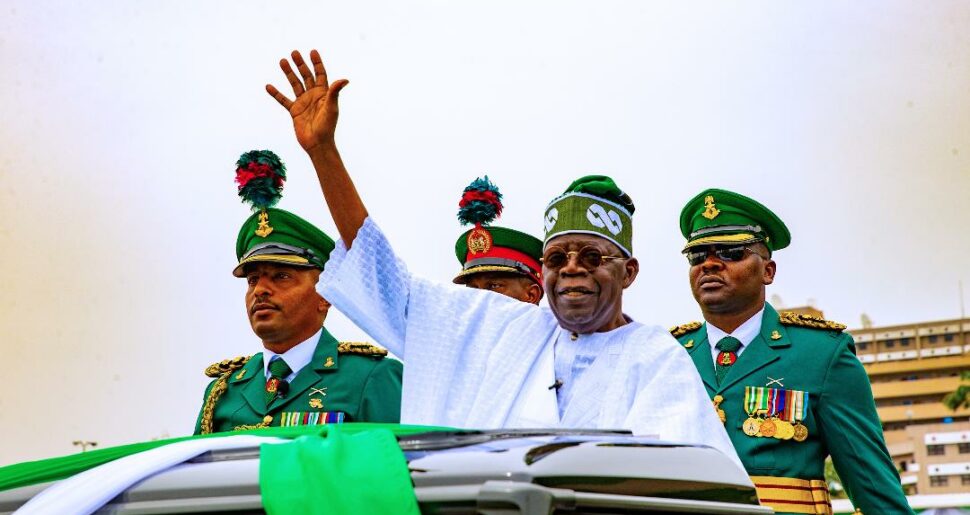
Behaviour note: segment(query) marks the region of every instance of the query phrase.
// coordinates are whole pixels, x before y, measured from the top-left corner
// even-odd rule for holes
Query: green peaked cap
[[[542,241],[532,235],[512,229],[498,226],[484,226],[479,229],[473,228],[466,231],[457,239],[455,246],[456,257],[463,266],[462,270],[452,281],[460,285],[466,283],[471,275],[484,272],[508,272],[520,274],[528,277],[542,287],[541,273]],[[469,236],[474,232],[479,236],[483,231],[489,234],[490,242],[486,247],[469,251]]]
[[[628,256],[632,256],[632,215],[635,209],[632,199],[618,187],[611,177],[600,175],[590,175],[578,179],[568,186],[564,193],[555,199],[547,206],[545,214],[545,245],[554,237],[564,234],[580,233],[600,236],[614,243]]]
[[[684,251],[696,246],[707,245],[745,244],[762,241],[771,251],[783,249],[790,244],[791,236],[783,221],[769,209],[753,199],[731,191],[719,189],[706,189],[687,202],[680,214],[680,228],[683,235],[688,240]]]
[[[323,269],[335,245],[334,240],[311,223],[290,212],[275,208],[267,208],[251,215],[243,224],[237,236],[236,253],[239,262],[232,274],[241,278],[244,274],[244,265],[254,262],[271,262],[300,267]]]

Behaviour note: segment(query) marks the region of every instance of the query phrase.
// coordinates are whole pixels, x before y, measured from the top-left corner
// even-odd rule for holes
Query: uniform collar
[[[739,340],[743,347],[749,345],[759,334],[762,328],[762,323],[765,312],[765,305],[759,311],[743,323],[730,334],[709,323],[705,324],[707,331],[708,340],[714,347],[722,339],[727,336],[731,336]]]
[[[268,349],[263,349],[263,370],[265,377],[269,377],[268,367],[271,360],[276,356],[280,356],[292,370],[291,376],[285,379],[289,380],[312,360],[317,342],[321,340],[321,333],[325,330],[322,328],[309,338],[293,347],[280,355]]]

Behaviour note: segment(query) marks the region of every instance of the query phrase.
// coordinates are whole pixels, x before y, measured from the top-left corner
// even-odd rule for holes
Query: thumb
[[[336,81],[331,84],[328,93],[329,99],[335,102],[339,100],[339,95],[342,89],[348,84],[349,84],[349,80],[341,79]]]

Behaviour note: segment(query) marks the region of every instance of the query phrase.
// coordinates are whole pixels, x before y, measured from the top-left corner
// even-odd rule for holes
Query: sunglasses
[[[759,254],[749,247],[743,246],[737,246],[733,247],[725,247],[703,248],[699,250],[685,252],[687,260],[691,266],[697,266],[705,261],[712,251],[718,259],[725,262],[735,262],[743,260],[746,255],[746,251],[764,258]]]
[[[626,259],[621,256],[606,256],[598,249],[594,247],[584,247],[578,251],[571,251],[567,252],[559,247],[550,247],[544,254],[540,261],[546,267],[553,270],[558,269],[566,265],[573,255],[577,255],[578,264],[590,272],[600,266],[604,260],[615,260]]]

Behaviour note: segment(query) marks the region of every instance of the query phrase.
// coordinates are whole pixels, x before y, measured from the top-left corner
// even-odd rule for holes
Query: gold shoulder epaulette
[[[366,355],[374,357],[384,357],[388,355],[388,351],[381,347],[364,342],[340,342],[338,345],[338,354],[353,354]]]
[[[789,325],[813,328],[840,332],[846,329],[845,325],[835,322],[827,320],[817,316],[805,314],[801,314],[789,311],[783,311],[779,313],[779,322],[784,325]]]
[[[689,332],[695,331],[701,327],[703,323],[695,321],[691,322],[670,328],[670,333],[675,337],[679,337]]]
[[[224,374],[232,372],[244,366],[252,356],[239,356],[234,358],[220,361],[209,366],[205,369],[205,374],[209,377],[219,377]]]

